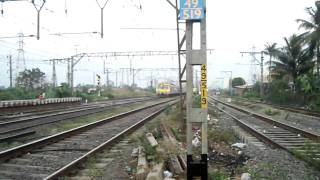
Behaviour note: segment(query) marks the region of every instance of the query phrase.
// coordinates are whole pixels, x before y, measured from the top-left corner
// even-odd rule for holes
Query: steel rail
[[[266,130],[270,133],[259,132],[259,128],[255,128],[246,123],[242,120],[222,109],[217,106],[215,106],[218,110],[224,113],[234,119],[237,124],[242,128],[261,141],[272,146],[273,147],[282,149],[299,158],[309,163],[315,167],[320,168],[319,160],[320,156],[320,148],[319,150],[320,144],[318,143],[311,143],[316,146],[308,147],[311,142],[306,139],[299,136],[294,136],[292,133],[291,135],[285,132],[281,128],[276,131],[272,131]],[[245,113],[237,109],[221,103],[225,106],[243,113]],[[266,121],[255,116],[251,116],[264,121]],[[211,102],[209,102],[210,105],[215,105]],[[310,152],[316,153],[313,156]],[[283,131],[286,135],[282,136]],[[306,144],[301,144],[302,141]]]
[[[244,129],[259,139],[267,144],[272,145],[272,146],[286,150],[288,150],[288,149],[281,145],[273,141],[273,140],[262,133],[256,130],[249,125],[242,121],[238,118],[224,110],[216,106],[217,109],[222,112],[226,114],[236,121],[237,124]],[[214,105],[210,102],[209,103],[210,105]]]
[[[170,106],[171,106],[176,103],[177,103],[177,101],[173,103],[172,103],[167,106],[164,107],[143,119],[119,133],[112,138],[108,140],[92,150],[72,162],[61,168],[44,179],[47,180],[55,180],[60,178],[68,174],[71,170],[75,169],[81,164],[87,160],[88,158],[101,151],[111,145],[125,135],[128,134],[138,128],[142,126],[147,121],[152,119],[161,113]]]
[[[39,148],[59,141],[66,138],[94,128],[99,126],[100,125],[111,122],[115,120],[119,119],[140,111],[159,105],[172,102],[173,101],[175,101],[175,99],[171,99],[164,102],[155,103],[155,104],[125,112],[108,118],[102,119],[98,121],[69,130],[60,133],[47,137],[25,144],[0,152],[0,162],[3,162],[26,153],[35,149],[35,148]]]
[[[300,134],[311,139],[315,141],[320,142],[320,136],[316,134],[309,131],[305,130],[289,125],[282,123],[273,119],[269,117],[264,116],[260,114],[247,110],[246,109],[235,106],[212,97],[209,98],[220,103],[224,105],[242,112],[257,118],[269,123],[277,126],[292,132],[294,132],[298,134]]]
[[[11,115],[13,116],[7,115],[2,115],[0,114],[1,119],[0,120],[2,121],[12,119],[16,119],[23,118],[31,116],[40,115],[44,114],[57,112],[61,111],[77,109],[81,108],[85,108],[87,107],[100,105],[112,103],[116,102],[132,100],[146,98],[153,98],[149,96],[141,96],[143,97],[127,98],[121,98],[112,100],[100,101],[93,103],[81,104],[74,106],[74,104],[72,105],[67,105],[62,107],[59,105],[63,105],[63,103],[47,104],[44,105],[49,105],[53,106],[55,105],[59,107],[52,107],[43,109],[39,108],[42,106],[35,107],[38,108],[40,109],[34,109],[30,111],[21,111],[23,112],[18,111],[12,114],[23,114],[21,115]],[[25,106],[28,107],[33,107],[35,106]],[[79,103],[78,101],[77,105]],[[22,107],[17,107],[20,108]]]
[[[53,116],[63,115],[72,113],[76,113],[81,111],[88,110],[99,109],[112,106],[113,105],[124,105],[122,104],[116,104],[114,103],[118,103],[125,100],[119,100],[121,101],[112,102],[112,104],[103,103],[101,104],[85,105],[88,107],[82,107],[82,106],[70,109],[68,109],[65,111],[60,111],[56,113],[55,112],[54,110],[52,114],[47,114],[51,112],[47,112],[46,111],[46,115],[39,116],[22,119],[24,117],[18,117],[19,120],[15,120],[3,122],[0,122],[0,126],[1,126],[18,123],[33,120],[43,118],[47,118]],[[136,99],[128,99],[126,100],[130,102],[126,102],[123,104],[130,103],[139,102],[147,100],[150,100],[148,99],[139,99],[135,101],[134,100]]]
[[[111,104],[107,106],[98,106],[93,108],[83,109],[54,114],[38,117],[21,120],[17,121],[13,121],[2,123],[0,123],[3,129],[4,127],[2,126],[7,126],[7,127],[4,131],[0,131],[0,135],[5,136],[1,138],[0,137],[0,142],[20,137],[24,135],[31,135],[35,133],[28,132],[20,134],[19,132],[27,130],[31,128],[43,125],[55,123],[63,120],[76,118],[79,117],[97,113],[102,112],[102,111],[114,108],[112,105],[116,105],[120,106],[127,105],[139,102],[150,100],[151,99],[140,99],[137,101],[133,101],[125,102],[121,104]],[[18,124],[15,123],[23,123],[27,122],[28,123],[33,121],[39,121],[39,123],[31,124],[25,126],[13,128],[9,128],[11,124],[12,125],[14,126]],[[52,118],[49,122],[47,118]],[[44,121],[41,120],[43,119]]]

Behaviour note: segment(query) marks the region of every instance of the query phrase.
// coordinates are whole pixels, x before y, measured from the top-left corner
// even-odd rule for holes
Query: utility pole
[[[178,60],[178,64],[179,72],[178,70],[179,85],[180,103],[180,109],[182,114],[183,108],[183,104],[184,104],[183,100],[182,87],[182,82],[187,82],[182,80],[184,72],[185,72],[186,66],[184,66],[184,68],[182,72],[181,71],[181,60],[182,48],[184,43],[186,39],[186,35],[185,33],[181,41],[180,38],[180,34],[179,17],[180,11],[178,7],[178,0],[175,0],[175,4],[173,4],[170,0],[166,0],[169,4],[169,5],[173,7],[176,13],[176,26],[177,38]],[[181,2],[180,3],[181,5]]]
[[[70,63],[71,59],[70,58],[67,62],[67,82],[70,88],[71,86],[71,82],[70,69],[70,65],[71,61]]]
[[[70,86],[72,95],[73,95],[73,91],[74,79],[74,66],[75,66],[74,62],[74,58],[72,56],[71,61],[71,73],[70,71],[71,75],[70,73],[70,79],[71,85]]]
[[[261,72],[261,83],[260,92],[260,96],[263,97],[264,93],[264,91],[263,86],[264,88],[263,83],[263,76],[264,70],[263,72],[263,67],[264,55],[263,57],[264,51],[261,51],[261,60],[260,64]]]
[[[151,70],[151,75],[150,86],[152,90],[153,88],[153,72]]]
[[[206,0],[199,0],[195,1],[185,0],[180,0],[180,7],[179,16],[180,20],[184,21],[186,25],[186,64],[185,68],[186,74],[186,114],[187,120],[186,124],[187,140],[187,179],[190,180],[194,179],[195,177],[199,177],[203,180],[208,180],[208,164],[207,157],[208,151],[207,128],[208,101],[207,80],[207,47],[206,24]],[[193,83],[194,85],[193,72],[194,66],[201,66],[201,107],[199,108],[193,107]],[[193,127],[198,127],[201,133],[201,159],[197,159],[194,155],[192,141],[194,137]],[[200,50],[194,50],[192,46],[193,42],[193,27],[194,23],[200,23]]]
[[[135,83],[135,69],[132,68],[132,87],[134,87]]]
[[[56,68],[56,65],[55,67],[56,63],[56,61],[54,58],[52,61],[52,83],[53,87],[56,87],[57,85]]]
[[[230,74],[229,77],[228,85],[229,91],[230,96],[234,95],[232,93],[232,71],[221,71],[221,73],[229,73]]]
[[[102,5],[97,1],[99,0],[96,0],[97,3],[101,11],[101,30],[100,35],[101,33],[101,38],[105,37],[104,36],[104,20],[103,17],[104,19],[104,15],[103,12],[104,14],[104,9],[106,6],[109,0],[105,0],[107,1]]]
[[[127,85],[129,86],[130,83],[129,82],[130,70],[126,70],[126,74],[127,78],[126,76],[127,80]]]
[[[115,72],[116,77],[114,78],[116,78],[115,82],[115,86],[117,89],[118,85],[118,71]]]
[[[119,86],[123,87],[124,85],[124,71],[125,70],[121,69],[121,85]]]
[[[239,52],[243,55],[244,54],[249,54],[253,57],[254,61],[256,61],[260,66],[260,72],[261,72],[260,76],[261,80],[260,89],[260,97],[262,98],[264,94],[263,85],[263,72],[264,74],[263,70],[264,66],[263,62],[264,60],[264,56],[263,54],[267,52],[263,51],[250,51],[252,52],[248,51],[250,52]],[[255,56],[256,54],[260,54],[260,61],[257,60]]]
[[[18,47],[17,52],[18,50],[17,63],[17,72],[18,74],[21,70],[25,70],[26,66],[25,58],[24,53],[24,35],[23,33],[19,33],[18,36],[19,40],[18,41]]]
[[[9,72],[10,84],[10,88],[14,87],[13,86],[13,76],[12,61],[12,55],[8,55],[7,57],[9,58]]]
[[[107,87],[109,87],[109,71],[110,70],[106,69],[106,75],[107,79],[106,77],[107,81],[106,79],[107,83]]]
[[[32,0],[32,4],[33,4],[37,12],[37,40],[41,39],[40,38],[40,13],[46,1],[47,0],[42,0],[41,4],[38,4],[36,5],[34,0]]]
[[[74,85],[74,68],[80,61],[84,56],[85,55],[81,55],[81,56],[78,57],[77,55],[77,57],[73,56],[70,58],[71,62],[70,75],[70,86],[72,94],[73,96],[74,92],[74,87],[73,89]]]

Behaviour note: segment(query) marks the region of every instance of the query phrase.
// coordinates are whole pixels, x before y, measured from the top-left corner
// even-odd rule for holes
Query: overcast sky
[[[164,0],[109,0],[104,12],[104,29],[105,36],[102,40],[99,34],[84,33],[100,31],[100,10],[95,0],[47,0],[41,14],[41,24],[40,41],[33,38],[24,38],[24,52],[27,68],[38,67],[47,74],[47,79],[51,80],[51,65],[42,60],[70,57],[76,53],[89,52],[132,51],[176,50],[176,31],[170,29],[175,29],[175,13],[172,7]],[[208,55],[209,75],[208,85],[213,86],[220,77],[228,77],[220,71],[233,71],[233,77],[241,76],[250,81],[249,73],[255,71],[259,73],[258,66],[255,70],[249,67],[251,58],[249,55],[241,56],[240,51],[250,51],[254,45],[257,51],[261,51],[267,42],[283,44],[283,38],[298,32],[298,24],[294,21],[299,18],[308,19],[304,8],[314,6],[314,0],[207,0],[207,40],[209,49],[215,49],[213,53]],[[30,1],[23,2],[6,2],[2,4],[4,13],[0,20],[0,85],[9,86],[8,62],[7,55],[12,54],[15,65],[18,57],[18,38],[2,38],[16,36],[19,32],[27,36],[36,34],[36,11]],[[178,66],[177,57],[171,56],[164,56],[160,57],[129,57],[107,58],[107,67],[113,69],[128,68],[131,60],[135,68],[173,68]],[[103,74],[103,58],[83,58],[75,68],[75,84],[92,84],[94,80],[94,74]],[[136,80],[140,86],[146,86],[152,77],[157,76],[160,81],[177,77],[177,73],[171,72],[138,72]],[[66,82],[66,64],[58,64],[57,69],[59,82]],[[146,29],[131,29],[134,28],[155,28],[154,30]],[[111,73],[111,79],[115,81],[115,75]],[[105,0],[98,0],[102,5]],[[69,34],[67,33],[82,33],[82,34]],[[63,34],[58,37],[57,33]],[[118,80],[122,79],[120,74]]]

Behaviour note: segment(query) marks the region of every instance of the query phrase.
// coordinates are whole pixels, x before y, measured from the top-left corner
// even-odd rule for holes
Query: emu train
[[[176,85],[167,83],[161,83],[157,86],[156,91],[157,96],[164,97],[166,97],[178,95],[179,91],[178,92],[178,87]]]

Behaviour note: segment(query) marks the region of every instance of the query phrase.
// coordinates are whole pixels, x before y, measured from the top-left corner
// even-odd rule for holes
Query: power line
[[[125,56],[129,57],[142,56],[169,56],[176,55],[179,53],[176,51],[127,51],[125,52],[106,52],[88,53],[80,53],[73,56],[74,57],[78,57],[82,56],[89,57],[118,57]],[[207,49],[207,52],[211,54],[214,50],[215,49]],[[185,54],[185,50],[184,52],[183,49],[181,54]]]

